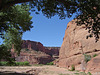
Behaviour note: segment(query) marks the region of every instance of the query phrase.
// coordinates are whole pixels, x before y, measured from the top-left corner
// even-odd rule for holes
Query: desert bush
[[[71,69],[68,70],[70,71],[75,71],[75,66],[73,65],[72,64]]]
[[[54,63],[52,62],[48,63],[45,65],[54,65]]]
[[[98,54],[94,54],[93,57],[96,57],[97,55]]]
[[[16,66],[29,66],[29,62],[27,61],[23,62],[16,62]]]
[[[84,56],[86,63],[91,60],[91,55],[84,54]]]
[[[6,66],[7,62],[6,61],[2,61],[1,63],[0,61],[0,66]]]
[[[0,64],[0,66],[15,66],[15,62],[13,61],[10,62],[6,61],[1,61]]]
[[[28,61],[22,62],[17,62],[13,61],[13,62],[1,61],[0,64],[0,66],[29,66],[29,62]]]
[[[89,75],[93,75],[89,72],[87,74]]]

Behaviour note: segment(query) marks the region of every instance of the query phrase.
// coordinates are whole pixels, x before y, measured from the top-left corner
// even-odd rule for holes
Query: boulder
[[[81,62],[83,59],[82,54],[85,53],[91,55],[95,54],[99,54],[100,52],[100,41],[96,42],[95,43],[95,39],[94,37],[86,39],[86,36],[89,35],[88,30],[87,31],[85,25],[79,26],[77,26],[76,21],[77,20],[73,20],[67,24],[67,27],[65,32],[65,36],[64,36],[62,45],[60,49],[59,56],[59,62],[57,64],[61,67],[66,67],[68,68],[73,65],[77,66],[81,64]]]

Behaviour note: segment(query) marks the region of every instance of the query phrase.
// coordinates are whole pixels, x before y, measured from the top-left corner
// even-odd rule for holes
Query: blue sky
[[[56,47],[60,47],[62,45],[64,34],[65,36],[65,32],[68,22],[72,20],[73,18],[74,17],[63,19],[64,20],[60,20],[58,16],[55,16],[50,19],[46,18],[48,17],[43,16],[43,14],[41,13],[37,15],[33,13],[31,13],[31,16],[33,16],[32,20],[33,22],[32,26],[33,24],[34,27],[30,30],[32,31],[28,31],[24,33],[22,39],[24,40],[28,40],[40,42],[45,46],[53,47],[51,46]],[[0,44],[2,44],[2,40],[0,37]],[[74,14],[73,16],[75,16]]]
[[[64,34],[65,36],[65,32],[67,25],[67,23],[73,19],[73,16],[72,18],[68,18],[61,20],[60,20],[58,16],[55,16],[50,19],[49,19],[42,15],[42,13],[41,13],[37,15],[33,13],[31,13],[31,16],[33,16],[33,20],[32,18],[33,24],[31,24],[35,27],[30,30],[32,31],[28,31],[23,34],[23,38],[21,39],[26,40],[28,40],[40,42],[45,46],[51,46],[49,47],[53,46],[56,47],[60,47],[62,45]]]

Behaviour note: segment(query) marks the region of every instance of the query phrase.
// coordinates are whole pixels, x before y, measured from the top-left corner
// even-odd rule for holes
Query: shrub
[[[23,62],[16,62],[16,66],[29,66],[29,62],[27,61]]]
[[[0,64],[0,66],[6,66],[7,62],[5,61],[1,61]]]
[[[29,51],[30,50],[26,48],[25,51]]]
[[[89,71],[88,74],[88,75],[92,75]]]
[[[97,55],[98,54],[94,54],[93,57],[96,57]]]
[[[48,63],[45,65],[54,65],[54,63],[52,62]]]
[[[73,64],[71,67],[71,71],[74,71],[75,70],[75,66]]]
[[[0,64],[0,66],[29,66],[29,62],[28,61],[22,62],[17,62],[13,61],[13,62],[1,61]]]
[[[28,63],[30,62],[26,61],[24,62],[23,62],[25,66],[28,66],[30,64]]]
[[[91,55],[86,55],[85,53],[84,56],[86,63],[91,60]]]
[[[72,64],[71,69],[68,70],[70,71],[75,71],[75,66],[73,65]]]
[[[23,62],[16,62],[16,66],[23,66],[24,65]]]
[[[6,65],[9,66],[15,66],[16,65],[15,61],[9,61],[11,62],[8,61]]]

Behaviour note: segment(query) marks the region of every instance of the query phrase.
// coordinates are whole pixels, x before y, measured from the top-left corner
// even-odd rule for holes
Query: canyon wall
[[[20,53],[20,57],[19,55],[18,57],[14,51],[14,48],[12,48],[11,52],[13,58],[14,56],[17,62],[22,62],[27,61],[31,64],[45,64],[50,62],[58,58],[59,52],[60,47],[44,47],[42,43],[28,40],[23,40],[22,43],[22,48]],[[55,56],[57,57],[54,57]]]
[[[84,53],[87,54],[91,55],[91,56],[95,54],[99,54],[100,52],[100,42],[99,40],[96,44],[95,39],[94,37],[86,39],[86,36],[89,35],[89,34],[84,25],[80,26],[77,26],[75,22],[75,20],[73,20],[67,24],[67,27],[65,32],[65,36],[64,36],[62,45],[60,49],[59,56],[59,62],[56,64],[59,65],[61,67],[66,67],[68,68],[72,66],[73,65],[75,65],[76,68],[78,68],[77,66],[81,64],[81,62],[83,59],[84,58],[82,54]]]
[[[47,47],[43,46],[43,44],[39,42],[32,41],[28,40],[23,40],[22,47],[22,49],[26,49],[39,51],[43,52],[52,56],[53,55],[57,55],[58,57],[59,53],[60,47]]]

